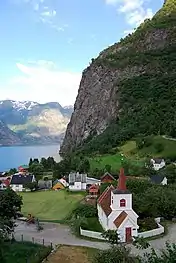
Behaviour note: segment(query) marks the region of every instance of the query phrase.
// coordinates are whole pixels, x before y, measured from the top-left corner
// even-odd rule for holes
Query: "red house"
[[[101,178],[101,183],[113,183],[111,182],[115,181],[115,179],[110,173],[106,172]]]
[[[30,167],[26,165],[22,165],[18,167],[18,172],[21,173],[27,173],[29,168]]]
[[[89,188],[89,194],[93,196],[97,196],[99,191],[99,186],[97,185],[91,185]]]

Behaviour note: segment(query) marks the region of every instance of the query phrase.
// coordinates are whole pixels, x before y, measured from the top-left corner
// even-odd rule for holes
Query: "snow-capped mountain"
[[[51,102],[43,104],[31,101],[20,101],[8,100],[0,101],[0,121],[2,121],[8,128],[21,138],[22,143],[50,143],[59,142],[61,136],[63,136],[73,110],[73,107],[62,107],[59,103],[55,102]]]

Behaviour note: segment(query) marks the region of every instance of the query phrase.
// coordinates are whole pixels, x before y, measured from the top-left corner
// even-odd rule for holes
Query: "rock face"
[[[166,0],[162,9],[156,13],[152,20],[146,20],[133,34],[126,37],[125,39],[101,52],[98,58],[92,60],[91,66],[84,70],[78,93],[74,107],[74,111],[68,124],[64,140],[60,152],[63,155],[71,151],[93,136],[103,133],[110,124],[112,122],[120,118],[122,121],[126,119],[122,116],[124,111],[124,105],[126,105],[129,99],[131,94],[129,93],[126,99],[123,96],[122,88],[125,81],[129,81],[139,77],[150,75],[152,77],[156,72],[162,76],[164,74],[170,74],[168,66],[166,70],[164,63],[163,65],[164,52],[170,57],[169,50],[174,48],[176,44],[176,36],[174,32],[176,32],[176,0]],[[126,111],[130,110],[130,102]]]

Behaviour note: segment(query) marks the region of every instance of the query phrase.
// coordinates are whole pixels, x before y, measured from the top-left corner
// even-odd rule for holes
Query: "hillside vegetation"
[[[158,135],[166,135],[176,137],[176,81],[175,83],[176,75],[176,0],[167,0],[161,9],[155,15],[151,20],[145,20],[135,32],[123,39],[118,43],[103,51],[97,59],[93,60],[92,65],[103,68],[109,69],[109,72],[119,72],[119,77],[113,83],[113,95],[110,102],[117,100],[117,109],[113,108],[113,112],[117,111],[116,118],[112,118],[102,133],[94,131],[89,133],[89,136],[85,139],[83,138],[81,143],[78,148],[82,152],[86,154],[94,152],[107,152],[112,148],[128,140],[137,136]],[[71,137],[69,131],[67,135]]]

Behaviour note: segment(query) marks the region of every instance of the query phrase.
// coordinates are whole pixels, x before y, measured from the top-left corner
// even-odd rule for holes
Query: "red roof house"
[[[115,179],[110,173],[106,172],[101,178],[101,182],[104,183],[113,183],[111,182],[115,181]]]
[[[89,188],[89,193],[90,195],[94,195],[97,196],[99,191],[99,186],[97,185],[91,185]]]

